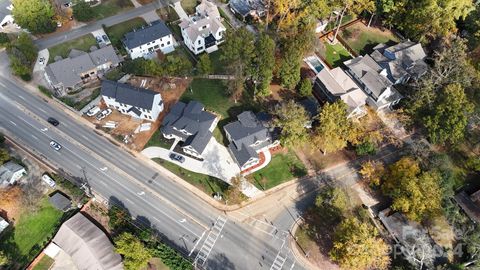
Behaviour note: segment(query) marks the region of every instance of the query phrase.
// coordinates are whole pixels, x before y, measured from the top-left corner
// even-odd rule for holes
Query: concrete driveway
[[[237,176],[240,172],[239,168],[232,158],[226,147],[218,143],[214,138],[211,139],[205,150],[204,157],[204,161],[200,161],[184,155],[185,159],[184,163],[173,161],[169,158],[169,154],[173,151],[159,147],[149,147],[143,150],[142,154],[151,159],[154,158],[161,158],[167,161],[172,162],[185,169],[195,172],[212,176],[220,179],[230,184],[233,177]],[[262,192],[254,186],[245,181],[242,185],[242,191],[247,197],[252,197]]]

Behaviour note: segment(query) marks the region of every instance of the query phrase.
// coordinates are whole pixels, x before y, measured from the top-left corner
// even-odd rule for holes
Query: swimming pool
[[[304,60],[311,69],[317,74],[323,69],[325,68],[325,66],[322,62],[316,55],[312,55],[305,58]]]

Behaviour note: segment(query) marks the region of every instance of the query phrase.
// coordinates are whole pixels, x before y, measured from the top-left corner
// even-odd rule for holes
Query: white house
[[[367,95],[367,104],[374,109],[378,111],[396,104],[401,100],[402,96],[393,86],[393,84],[387,77],[388,74],[386,69],[382,68],[370,55],[356,57],[345,62],[344,63],[347,68],[347,73],[358,82],[358,84]]]
[[[183,142],[182,148],[185,153],[198,158],[203,158],[203,154],[213,135],[212,133],[218,122],[218,117],[212,113],[204,110],[204,105],[196,101],[191,101],[187,104],[181,102],[177,102],[163,120],[161,130],[164,137],[168,139],[177,139]]]
[[[215,51],[218,49],[217,45],[221,44],[224,40],[224,33],[226,30],[221,21],[221,17],[217,7],[215,4],[207,0],[203,0],[196,8],[196,13],[187,19],[182,20],[179,26],[180,26],[185,45],[196,55],[205,51],[208,53]]]
[[[230,143],[228,147],[229,151],[242,172],[260,163],[260,158],[259,153],[271,147],[278,145],[280,141],[274,141],[269,130],[261,123],[253,112],[249,111],[245,111],[237,116],[238,120],[225,125],[223,128]]]
[[[18,164],[12,161],[10,161],[0,166],[0,187],[3,186],[11,185],[15,183],[24,175],[26,174],[26,172],[25,168]]]
[[[160,93],[155,92],[144,88],[139,88],[126,84],[106,80],[102,81],[101,93],[103,100],[108,107],[117,110],[122,113],[137,118],[151,121],[155,121],[160,113],[165,108]]]
[[[368,97],[350,77],[339,67],[330,70],[327,68],[322,69],[317,75],[314,86],[314,93],[316,97],[322,100],[325,100],[332,103],[339,99],[340,99],[346,103],[348,107],[348,118],[360,118],[366,114],[365,104]]]
[[[131,59],[135,59],[140,57],[149,58],[153,57],[155,52],[159,50],[163,53],[166,54],[174,51],[174,39],[172,33],[162,20],[157,20],[148,25],[125,34],[124,39],[122,39],[123,44]]]

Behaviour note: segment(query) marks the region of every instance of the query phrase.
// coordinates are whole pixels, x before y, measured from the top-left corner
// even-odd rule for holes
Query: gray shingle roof
[[[49,64],[45,69],[47,74],[54,84],[62,83],[66,87],[72,87],[82,82],[81,75],[83,73],[94,69],[98,66],[111,62],[113,65],[117,65],[121,60],[115,52],[114,48],[110,45],[90,53],[88,53],[76,50],[73,50],[69,53],[72,58],[68,58]]]
[[[171,32],[162,20],[158,20],[151,23],[151,24],[140,29],[135,30],[126,34],[125,35],[122,41],[125,46],[131,49],[147,43],[169,35],[171,34]]]
[[[233,142],[237,148],[241,149],[243,145],[250,145],[254,144],[257,140],[264,140],[269,139],[270,135],[267,128],[266,128],[259,122],[254,114],[250,111],[246,111],[237,116],[238,119],[239,120],[228,124],[224,126],[224,130],[229,134]]]
[[[75,215],[64,223],[62,225],[52,241],[71,257],[76,267],[80,270],[88,270],[92,269],[101,270],[123,270],[122,260],[120,255],[114,252],[114,247],[104,232],[93,223],[80,212]]]
[[[52,194],[49,198],[50,203],[56,208],[62,211],[66,211],[70,209],[72,204],[70,199],[65,195],[60,192],[56,191],[53,195]]]
[[[242,167],[252,158],[258,158],[258,155],[256,151],[252,148],[244,145],[244,146],[239,149],[232,143],[228,145],[228,147],[237,163],[240,167]]]
[[[368,55],[363,56],[365,57],[360,56],[353,59],[349,60],[344,63],[350,70],[354,74],[359,78],[360,82],[364,85],[371,91],[374,98],[378,98],[383,92],[388,87],[392,86],[392,82],[379,73],[382,71],[382,67],[371,57]]]
[[[237,121],[228,124],[224,126],[224,131],[230,135],[231,143],[229,144],[229,148],[240,167],[242,167],[251,157],[258,158],[257,150],[263,148],[271,143],[271,135],[267,128],[263,126],[254,113],[250,111],[245,111],[237,116]],[[259,141],[263,141],[262,143],[252,146],[254,144]]]
[[[409,75],[414,78],[418,78],[424,74],[427,70],[428,66],[424,61],[426,55],[420,43],[416,43],[409,40],[389,47],[382,44],[384,46],[375,46],[375,51],[371,54],[372,58],[382,66],[387,69],[389,79],[393,82],[403,78],[404,76]]]
[[[150,110],[152,110],[155,96],[160,94],[151,90],[135,87],[131,85],[116,82],[112,81],[106,80],[102,81],[101,94],[102,96],[106,96],[111,98],[115,98],[117,102],[130,105],[139,108]]]
[[[187,104],[182,102],[178,102],[172,107],[170,111],[165,117],[162,124],[162,133],[168,135],[174,135],[182,138],[185,142],[184,146],[191,146],[196,151],[201,154],[210,140],[212,134],[209,129],[216,119],[215,115],[204,110],[204,105],[196,101],[191,101]],[[193,135],[188,135],[181,132],[182,129]]]
[[[1,186],[4,182],[8,182],[11,180],[12,176],[14,173],[24,169],[22,166],[12,161],[9,161],[0,166],[0,184]]]

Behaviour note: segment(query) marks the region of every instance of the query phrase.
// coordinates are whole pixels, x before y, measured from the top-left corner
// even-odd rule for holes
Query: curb
[[[320,270],[320,268],[308,260],[298,249],[298,245],[295,239],[295,233],[298,228],[303,222],[303,218],[301,217],[294,222],[294,224],[290,230],[290,236],[291,236],[288,241],[289,243],[290,248],[294,257],[295,257],[296,261],[300,262],[302,265],[308,269],[315,269]]]

